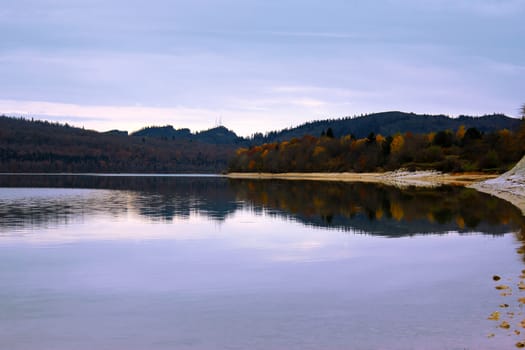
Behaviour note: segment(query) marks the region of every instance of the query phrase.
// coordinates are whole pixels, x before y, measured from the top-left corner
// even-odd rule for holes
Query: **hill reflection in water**
[[[509,203],[471,189],[450,186],[433,189],[412,188],[402,189],[375,184],[304,181],[279,181],[231,180],[220,177],[120,176],[58,175],[0,175],[0,230],[65,224],[69,222],[100,214],[109,214],[118,217],[131,213],[144,219],[163,222],[169,222],[175,219],[188,219],[193,215],[199,215],[218,222],[224,221],[237,211],[246,210],[280,217],[316,227],[331,228],[394,237],[455,231],[462,233],[475,232],[494,234],[521,231],[525,226],[523,217],[519,211]]]

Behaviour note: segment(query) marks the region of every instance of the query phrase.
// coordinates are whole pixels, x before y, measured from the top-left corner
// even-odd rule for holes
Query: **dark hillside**
[[[240,145],[249,143],[246,139],[238,136],[232,131],[222,126],[215,127],[208,130],[203,131],[193,134],[188,128],[176,129],[170,125],[159,127],[147,127],[133,133],[132,136],[151,137],[156,138],[176,140],[189,140],[208,144],[225,145]]]
[[[367,137],[370,133],[388,135],[410,132],[417,134],[448,130],[458,130],[462,124],[465,129],[474,128],[482,133],[492,133],[498,130],[507,129],[513,132],[519,127],[521,121],[501,115],[495,115],[480,117],[460,117],[455,119],[444,116],[417,115],[399,112],[385,112],[360,117],[309,122],[295,128],[272,132],[266,135],[258,134],[248,139],[237,136],[234,132],[222,126],[195,133],[186,128],[175,129],[173,126],[147,127],[130,135],[126,131],[114,130],[103,133],[62,124],[0,116],[0,172],[143,172],[147,173],[200,172],[221,172],[227,169],[229,160],[233,157],[235,149],[265,143],[301,138],[305,135],[320,136],[323,132],[328,136],[338,138],[342,135],[353,135],[357,138]],[[507,162],[506,158],[514,158],[514,153],[506,152],[510,155],[501,154],[500,158]]]
[[[0,117],[0,172],[133,172],[158,173],[181,172],[220,172],[226,168],[228,160],[232,155],[236,145],[226,145],[221,147],[192,140],[138,136],[128,136],[126,132],[113,131],[104,133],[53,123],[6,117]]]
[[[269,133],[265,135],[260,134],[254,135],[253,142],[257,144],[289,140],[293,138],[299,138],[306,135],[319,136],[330,128],[335,136],[352,135],[357,138],[367,137],[370,133],[385,135],[393,135],[397,133],[427,133],[445,130],[456,130],[462,125],[466,128],[475,128],[482,132],[492,132],[497,130],[508,129],[515,132],[520,126],[520,120],[497,114],[478,117],[463,116],[456,118],[452,118],[442,115],[422,115],[393,111],[366,115],[360,117],[314,121],[303,124],[297,127]]]

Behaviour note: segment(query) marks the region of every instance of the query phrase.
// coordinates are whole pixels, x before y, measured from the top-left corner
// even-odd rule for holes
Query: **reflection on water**
[[[522,215],[513,205],[496,198],[468,188],[445,186],[434,189],[416,188],[402,189],[384,185],[361,183],[332,183],[309,181],[302,182],[288,181],[259,181],[239,180],[231,183],[238,198],[249,203],[256,208],[270,209],[277,214],[291,216],[304,223],[314,226],[356,230],[365,233],[396,236],[454,231],[465,232],[473,231],[491,234],[500,234],[525,227]]]
[[[93,176],[56,175],[52,176],[5,176],[0,176],[0,188],[5,186],[0,193],[0,229],[19,227],[67,223],[80,217],[108,214],[118,217],[130,212],[151,220],[171,221],[175,218],[186,219],[193,213],[215,220],[221,221],[240,207],[226,180],[212,177],[197,177]]]
[[[523,232],[524,220],[519,210],[504,201],[467,189],[456,187],[398,189],[380,185],[349,183],[229,180],[221,177],[89,176],[0,176],[0,347],[12,350],[41,349],[65,350],[110,349],[114,350],[235,349],[506,349],[523,340],[520,311],[525,302],[523,262],[516,251],[525,252],[513,233]],[[510,289],[496,290],[496,286],[507,284]],[[501,276],[501,281],[493,281],[495,275]],[[507,321],[509,329],[500,326]]]
[[[435,189],[412,188],[403,190],[389,186],[361,183],[341,183],[306,181],[274,181],[230,180],[218,177],[181,177],[83,176],[5,176],[0,176],[0,187],[6,187],[0,193],[0,229],[29,226],[30,227],[66,224],[71,221],[101,214],[109,214],[117,217],[131,213],[150,220],[171,221],[175,219],[188,219],[193,214],[220,222],[237,211],[244,210],[278,216],[316,227],[322,227],[395,237],[399,236],[456,231],[464,233],[474,231],[494,235],[520,230],[525,226],[523,216],[514,206],[497,198],[463,187],[442,187]]]

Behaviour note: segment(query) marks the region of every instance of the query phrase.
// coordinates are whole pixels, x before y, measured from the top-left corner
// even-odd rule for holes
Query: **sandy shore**
[[[402,171],[393,171],[395,172],[375,173],[274,173],[230,173],[225,176],[230,178],[241,179],[275,179],[298,180],[340,181],[353,182],[358,182],[381,183],[397,186],[410,186],[433,187],[446,184],[453,185],[468,185],[497,177],[497,175],[492,175],[476,173],[467,173],[449,174],[432,171],[418,171],[414,172]]]

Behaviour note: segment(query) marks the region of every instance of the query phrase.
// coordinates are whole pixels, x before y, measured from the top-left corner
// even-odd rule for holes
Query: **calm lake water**
[[[0,349],[288,349],[512,349],[525,333],[519,335],[522,307],[517,298],[525,296],[517,287],[525,265],[521,251],[525,220],[517,209],[505,202],[463,187],[442,187],[435,189],[398,189],[380,185],[299,181],[267,181],[229,180],[221,177],[0,175]],[[486,319],[496,310],[501,314],[498,321]],[[511,289],[495,289],[499,285],[508,285]],[[497,327],[505,320],[510,328]],[[493,282],[494,274],[503,278]]]

